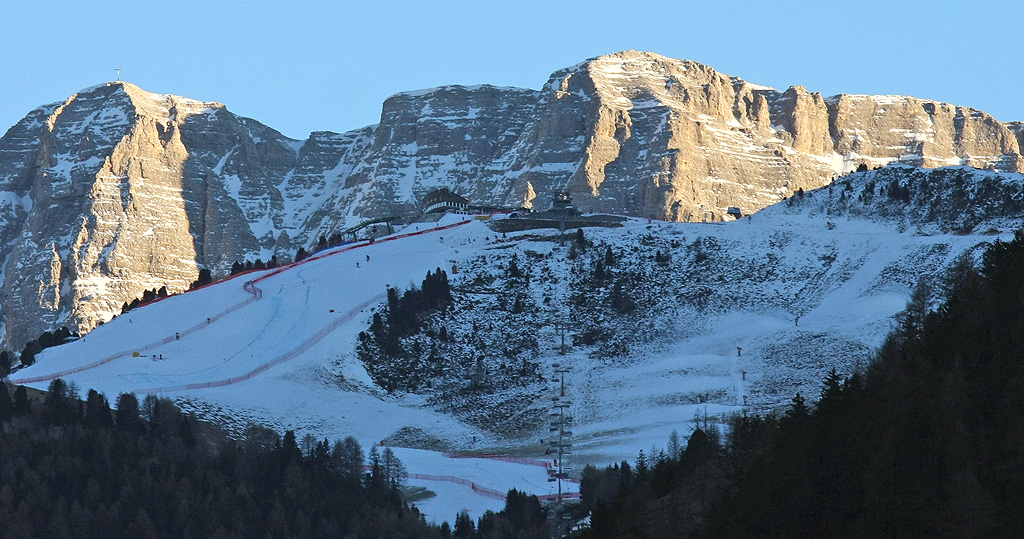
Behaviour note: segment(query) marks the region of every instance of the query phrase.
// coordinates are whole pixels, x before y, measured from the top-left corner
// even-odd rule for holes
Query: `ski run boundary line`
[[[410,472],[405,474],[405,478],[430,481],[449,482],[470,488],[476,494],[489,498],[502,501],[506,501],[506,494],[491,488],[481,486],[473,482],[463,478],[447,475],[439,475],[415,473]],[[559,494],[544,494],[537,496],[540,501],[556,501]],[[563,499],[580,499],[580,493],[576,492],[565,492],[561,495]]]
[[[170,335],[147,344],[118,352],[88,364],[55,373],[35,377],[9,380],[13,384],[23,384],[47,381],[88,370],[105,364],[122,357],[127,357],[137,352],[144,352],[169,343],[176,340],[176,335]],[[260,299],[260,295],[254,295],[239,303],[238,303],[211,317],[209,322],[202,322],[177,333],[178,337],[191,334],[207,326],[213,322],[238,310]]]
[[[137,352],[144,352],[169,343],[182,337],[189,335],[209,326],[214,322],[262,298],[262,291],[255,284],[295,267],[355,249],[373,245],[372,241],[326,251],[322,251],[303,260],[284,265],[254,279],[246,281],[243,285],[243,290],[250,294],[250,297],[210,317],[207,321],[203,321],[176,333],[138,347],[120,351],[87,364],[45,375],[25,378],[9,379],[9,383],[21,385],[48,381],[92,369],[111,362],[122,357],[128,357]],[[386,237],[375,243],[382,243],[452,229],[473,221],[465,220],[447,225]],[[326,333],[312,342],[305,342],[296,349],[306,347],[297,353],[303,352],[325,336]],[[246,374],[254,376],[273,366],[265,364],[255,371]],[[175,296],[168,296],[146,304],[148,306]],[[244,274],[238,274],[215,284],[220,284]],[[383,296],[375,296],[370,302],[379,301]],[[286,361],[279,357],[269,363]],[[369,304],[362,304],[355,312],[365,308]],[[328,326],[343,323],[336,321]],[[206,387],[219,387],[213,384]],[[351,310],[348,315],[355,316]]]
[[[275,358],[262,364],[250,371],[237,376],[212,381],[191,383],[159,388],[133,390],[133,393],[160,393],[228,386],[248,380],[276,366],[295,358],[308,350],[340,326],[352,320],[364,309],[384,299],[386,294],[379,294],[355,307],[342,316],[336,319],[318,331],[294,348]]]

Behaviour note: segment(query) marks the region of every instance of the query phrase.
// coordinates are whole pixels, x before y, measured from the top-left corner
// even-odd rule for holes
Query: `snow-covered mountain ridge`
[[[0,255],[5,259],[2,298],[5,345],[16,349],[45,330],[64,325],[83,332],[108,319],[145,290],[166,285],[172,293],[185,289],[202,266],[222,275],[234,260],[291,256],[297,248],[370,217],[415,214],[423,194],[446,185],[480,204],[546,207],[553,190],[568,189],[581,209],[681,221],[721,220],[733,205],[748,215],[800,190],[819,187],[860,164],[875,166],[894,161],[923,166],[966,165],[999,171],[1020,171],[1020,124],[1004,124],[975,109],[909,97],[841,95],[827,98],[796,86],[780,91],[747,82],[698,63],[633,50],[592,59],[554,73],[540,90],[478,86],[451,86],[396,94],[384,102],[380,123],[345,133],[314,132],[306,141],[291,140],[256,121],[234,115],[221,104],[147,92],[127,83],[110,83],[83,90],[66,101],[37,108],[0,138]]]

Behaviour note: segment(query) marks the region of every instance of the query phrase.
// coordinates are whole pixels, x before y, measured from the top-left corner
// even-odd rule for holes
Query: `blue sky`
[[[650,50],[670,57],[692,59],[749,81],[782,89],[797,84],[830,96],[837,93],[906,94],[979,108],[1004,121],[1024,120],[1024,39],[1020,38],[1024,9],[1020,2],[870,1],[621,1],[522,0],[507,2],[472,0],[368,2],[282,1],[68,2],[5,0],[0,4],[0,134],[38,105],[65,99],[77,90],[115,78],[114,68],[122,67],[122,78],[151,91],[225,103],[232,112],[257,119],[291,137],[304,138],[313,130],[345,131],[378,122],[382,100],[395,92],[451,84],[487,84],[540,88],[553,71],[595,56],[627,49]]]

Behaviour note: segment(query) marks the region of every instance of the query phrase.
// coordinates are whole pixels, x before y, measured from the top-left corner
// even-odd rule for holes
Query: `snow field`
[[[120,392],[130,391],[140,395],[154,392],[185,402],[203,402],[201,409],[233,420],[238,425],[259,421],[279,430],[288,428],[332,439],[354,435],[367,449],[408,424],[465,447],[483,443],[487,435],[417,404],[416,400],[385,396],[374,388],[360,363],[350,354],[356,335],[368,326],[369,304],[381,302],[388,285],[406,289],[436,267],[449,268],[457,247],[476,235],[492,233],[479,222],[393,241],[380,241],[356,248],[344,247],[317,254],[313,259],[284,271],[272,270],[251,273],[142,307],[116,318],[78,341],[42,352],[35,365],[18,372],[13,381],[44,389],[57,374],[75,382],[82,390],[97,389],[113,401]],[[418,503],[429,519],[453,521],[458,510],[468,509],[475,515],[503,508],[503,502],[485,494],[516,488],[541,495],[553,493],[545,468],[483,459],[453,459],[436,452],[398,449],[397,453],[413,475],[408,484],[426,486],[440,495]],[[272,365],[255,376],[246,376],[309,341],[311,335],[326,328],[331,330],[288,361]],[[260,299],[243,289],[248,281],[256,281]],[[447,217],[436,225],[440,227],[461,223],[461,218]],[[454,477],[469,481],[481,492],[453,483]],[[403,233],[425,232],[428,227],[420,225]],[[427,480],[422,476],[443,477],[447,480]],[[237,383],[216,383],[242,377]],[[197,387],[213,383],[216,389]]]
[[[547,426],[532,441],[510,441],[433,409],[422,394],[386,394],[374,386],[354,351],[357,334],[367,328],[373,308],[390,285],[404,291],[437,267],[447,270],[455,286],[469,274],[451,275],[451,266],[482,257],[495,269],[515,252],[525,262],[528,251],[546,256],[557,280],[534,274],[531,294],[552,296],[556,305],[567,305],[570,263],[561,259],[564,248],[536,238],[536,231],[501,238],[479,221],[427,233],[429,227],[454,225],[465,218],[449,215],[434,225],[418,224],[401,232],[421,235],[325,251],[290,269],[251,273],[128,312],[77,341],[41,352],[35,365],[18,372],[13,379],[43,389],[56,374],[115,399],[120,392],[160,392],[188,408],[239,430],[255,422],[330,439],[354,435],[367,450],[407,426],[428,434],[452,448],[544,458]],[[721,254],[754,268],[778,259],[768,280],[747,282],[740,269],[709,282],[731,294],[732,302],[703,311],[685,306],[665,314],[680,333],[674,342],[637,350],[624,359],[594,359],[584,347],[560,358],[555,350],[555,332],[549,327],[535,328],[542,352],[541,369],[549,378],[555,361],[569,367],[568,398],[573,404],[574,453],[570,459],[577,473],[586,462],[601,465],[623,460],[633,461],[638,451],[664,447],[673,429],[688,437],[698,415],[714,418],[744,411],[759,413],[784,406],[797,390],[813,401],[830,366],[846,374],[870,356],[892,325],[892,316],[902,309],[919,272],[938,272],[960,253],[993,236],[919,235],[899,232],[885,223],[838,217],[831,231],[821,215],[772,209],[757,213],[752,220],[721,224],[671,224],[632,219],[619,229],[586,229],[587,238],[608,243],[621,252],[634,249],[643,234],[685,245],[672,254],[679,261],[695,238],[713,239]],[[514,488],[541,495],[555,492],[543,466],[476,458],[452,458],[438,451],[394,448],[411,474],[409,484],[427,487],[438,495],[416,503],[430,520],[451,522],[458,511],[467,509],[474,518],[504,505],[490,494]],[[243,288],[248,280],[259,289],[258,299]]]

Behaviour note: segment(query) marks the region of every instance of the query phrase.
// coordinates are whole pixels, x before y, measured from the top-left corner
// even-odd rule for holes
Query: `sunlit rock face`
[[[296,150],[279,134],[255,122],[233,116],[220,104],[147,93],[127,83],[111,83],[82,91],[62,103],[39,107],[0,138],[0,188],[3,192],[0,229],[5,257],[2,305],[8,345],[17,348],[46,330],[64,325],[84,333],[119,312],[123,304],[141,296],[144,290],[166,286],[170,292],[185,290],[196,278],[200,265],[220,270],[248,254],[259,254],[262,244],[273,246],[276,238],[256,235],[250,222],[273,218],[283,204],[270,194],[274,185],[297,164]]]
[[[562,138],[582,141],[575,155],[578,165],[563,181],[574,194],[574,202],[586,210],[619,212],[670,220],[720,220],[732,205],[750,214],[800,189],[816,188],[829,183],[836,174],[852,170],[859,165],[877,166],[894,161],[928,167],[960,164],[1000,171],[1021,171],[1020,143],[1008,127],[984,113],[968,108],[901,96],[837,96],[826,98],[796,85],[782,92],[726,75],[695,62],[670,59],[650,53],[628,51],[591,60],[554,74],[542,92],[543,120],[559,126],[574,125],[574,133],[563,133]],[[539,129],[535,138],[541,148],[557,145],[552,132]]]
[[[423,194],[439,186],[447,186],[479,203],[546,208],[555,190],[570,190],[577,206],[586,211],[614,212],[671,220],[721,220],[733,205],[746,214],[775,203],[799,189],[817,188],[862,164],[874,168],[894,161],[926,167],[965,165],[997,171],[1021,171],[1020,126],[1000,123],[987,114],[969,108],[902,96],[821,95],[797,86],[781,91],[753,84],[692,61],[672,59],[646,52],[627,51],[597,58],[554,73],[540,91],[490,87],[446,87],[398,94],[385,102],[380,124],[345,136],[356,141],[336,172],[344,178],[342,191],[330,194],[331,204],[318,214],[318,231],[329,231],[340,217],[392,215],[410,211]]]
[[[221,104],[146,92],[128,83],[107,83],[31,112],[0,139],[0,254],[4,262],[0,306],[5,346],[18,349],[45,330],[63,326],[85,333],[149,289],[185,290],[203,266],[222,276],[234,261],[291,257],[295,250],[369,218],[415,215],[425,193],[446,186],[476,204],[547,209],[554,191],[569,190],[579,209],[682,221],[722,220],[731,206],[748,215],[796,192],[826,185],[837,175],[863,164],[874,167],[895,161],[925,167],[964,165],[999,171],[1021,171],[1022,123],[1004,124],[975,109],[903,96],[822,96],[795,85],[784,92],[753,84],[698,63],[627,50],[554,72],[540,90],[478,86],[451,86],[396,94],[385,101],[379,124],[343,133],[315,132],[305,141],[291,140],[257,121],[233,115]]]

